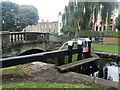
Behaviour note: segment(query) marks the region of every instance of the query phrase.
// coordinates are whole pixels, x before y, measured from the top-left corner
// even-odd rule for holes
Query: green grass
[[[18,67],[15,66],[11,66],[13,67],[1,68],[0,71],[2,71],[12,69],[16,69]]]
[[[94,50],[99,51],[109,52],[114,53],[120,54],[120,52],[118,52],[119,47],[118,49],[119,46],[120,48],[120,45],[111,45],[99,44],[93,44],[91,45]]]
[[[118,50],[119,48],[117,47],[120,47],[120,45],[112,45],[100,44],[96,44],[92,43],[92,45],[91,45],[94,50],[99,51],[109,52],[114,53],[120,54],[120,52]],[[66,45],[61,49],[67,49],[68,45]],[[61,47],[57,47],[54,49],[59,49]],[[75,45],[76,47],[76,44]],[[73,61],[74,61],[74,60],[73,59]]]
[[[87,86],[79,84],[62,84],[58,83],[60,84],[56,83],[12,83],[8,84],[5,84],[1,87],[4,88],[92,88],[89,86]]]

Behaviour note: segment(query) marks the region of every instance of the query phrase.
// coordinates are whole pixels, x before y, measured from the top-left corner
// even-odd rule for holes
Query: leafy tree
[[[97,16],[96,14],[98,13],[96,12],[98,9],[99,4],[98,4],[94,2],[95,3],[87,2],[76,2],[78,3],[74,2],[69,2],[69,4],[66,8],[65,6],[65,13],[63,15],[63,31],[69,32],[73,32],[77,34],[80,30],[87,30],[92,28],[94,21],[93,23],[93,19],[96,20]],[[93,16],[94,14],[94,18]],[[66,28],[67,26],[67,30]]]
[[[120,14],[116,19],[116,27],[120,32]]]
[[[76,35],[79,31],[80,33],[80,30],[90,30],[92,29],[94,24],[95,24],[97,20],[97,16],[100,11],[100,7],[101,5],[103,6],[101,17],[102,15],[102,21],[103,21],[102,23],[104,24],[106,20],[106,16],[107,14],[105,13],[109,13],[108,17],[108,21],[110,21],[110,17],[112,13],[112,12],[116,7],[117,9],[117,2],[109,2],[111,3],[107,2],[69,2],[68,6],[65,7],[65,13],[63,15],[63,31],[66,33],[70,32],[74,32]]]
[[[2,29],[3,31],[8,30],[9,30],[13,29],[15,25],[14,26],[15,21],[15,17],[14,19],[15,15],[17,15],[19,12],[19,6],[17,4],[10,2],[2,2],[0,5],[2,9]]]
[[[34,6],[30,5],[20,5],[20,6],[14,3],[10,2],[1,2],[0,5],[2,9],[2,30],[5,31],[20,31],[28,25],[32,25],[37,23],[39,18],[38,16],[38,12],[36,8]]]
[[[21,5],[19,8],[19,12],[18,16],[17,14],[15,18],[17,26],[18,26],[19,30],[22,30],[24,28],[28,25],[32,25],[37,24],[39,18],[37,9],[33,6],[31,5]]]

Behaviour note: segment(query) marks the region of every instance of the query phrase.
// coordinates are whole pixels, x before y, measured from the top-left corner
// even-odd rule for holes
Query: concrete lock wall
[[[103,44],[109,44],[120,45],[120,38],[110,37],[103,37]]]

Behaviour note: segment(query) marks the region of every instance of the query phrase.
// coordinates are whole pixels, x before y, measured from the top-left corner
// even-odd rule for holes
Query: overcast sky
[[[34,5],[38,10],[40,20],[39,20],[40,22],[42,18],[43,19],[46,21],[46,20],[53,21],[57,21],[58,19],[59,10],[60,11],[64,11],[65,4],[66,5],[68,5],[68,1],[70,0],[1,0],[4,1],[9,1],[22,5],[20,4]]]
[[[58,17],[59,11],[63,11],[66,4],[68,4],[68,0],[6,0],[9,1],[22,5],[21,4],[33,5],[38,9],[40,20],[42,19],[52,21],[57,21]]]

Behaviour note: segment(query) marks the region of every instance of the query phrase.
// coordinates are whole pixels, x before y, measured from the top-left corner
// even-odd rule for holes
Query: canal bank
[[[17,68],[7,70],[3,71],[3,75],[2,79],[3,85],[13,83],[46,83],[44,84],[48,83],[52,83],[50,84],[55,83],[53,84],[57,83],[60,84],[58,83],[69,84],[78,84],[92,87],[93,88],[112,88],[110,87],[105,87],[98,84],[97,84],[90,82],[89,82],[82,80],[79,79],[74,77],[68,77],[64,75],[65,73],[64,74],[57,71],[59,70],[53,68],[55,67],[52,64],[51,68],[49,65],[51,64],[40,63],[34,62],[36,63],[32,63],[22,65],[18,65]],[[44,68],[40,68],[44,65],[45,65]],[[36,66],[34,68],[33,64]],[[36,67],[37,64],[37,69]],[[59,88],[61,87],[56,87]]]
[[[112,60],[111,58],[111,60],[107,60],[107,59],[102,58],[98,60],[97,60],[94,62],[92,62],[82,66],[78,66],[74,68],[69,70],[70,71],[71,71],[70,73],[68,72],[70,75],[74,77],[74,76],[79,78],[83,80],[85,80],[89,82],[93,82],[99,84],[103,86],[113,87],[118,88],[119,85],[118,85],[120,81],[120,70],[119,65],[120,67],[120,61],[116,60]],[[91,67],[87,69],[86,68],[86,67]]]
[[[99,87],[102,86],[100,87],[111,88],[117,88],[116,84],[113,84],[110,80],[110,83],[109,82],[108,80],[108,82],[98,78],[99,79],[95,79],[95,78],[94,76],[92,80],[91,77],[92,76],[88,76],[84,77],[86,76],[82,74],[78,74],[82,77],[82,79],[74,78],[76,77],[71,78],[71,77],[67,77],[64,75],[65,73],[62,73],[58,72],[57,70],[53,68],[49,69],[44,69],[46,68],[40,69],[43,67],[38,68],[39,67],[39,65],[35,66],[36,67],[32,66],[32,67],[37,68],[39,69],[38,70],[37,72],[35,68],[35,70],[32,70],[32,73],[28,72],[26,72],[32,74],[31,77],[24,78],[24,80],[20,80],[20,78],[14,78],[15,75],[14,74],[10,80],[13,80],[14,83],[14,80],[17,80],[25,82],[25,83],[30,82],[37,82],[52,83],[68,83],[77,84],[74,82],[78,82],[79,84],[90,85],[94,87],[95,84],[97,86],[95,87]],[[67,75],[69,76],[69,72],[71,71],[67,72],[66,73]],[[105,83],[109,83],[110,84],[106,84],[108,85],[103,84]],[[29,66],[29,64],[27,68],[31,68]],[[33,78],[33,80],[29,79],[32,78]],[[15,69],[14,71],[16,72]],[[85,78],[88,77],[87,79]],[[80,82],[78,81],[80,80]],[[102,81],[102,85],[101,83]],[[111,86],[112,85],[114,86]]]
[[[68,72],[62,73],[58,72],[58,71],[53,64],[49,64],[37,62],[35,62],[31,63],[22,65],[18,65],[17,68],[11,69],[10,69],[3,71],[3,76],[2,81],[3,79],[3,84],[16,83],[38,83],[36,82],[43,83],[60,83],[77,84],[82,84],[87,86],[91,86],[93,88],[105,88],[113,90],[117,90],[118,86],[118,84],[116,82],[104,80],[104,79],[97,78],[82,74],[80,74],[73,72]]]
[[[76,72],[70,72],[63,74],[68,77],[72,77],[86,81],[91,83],[95,83],[105,87],[118,88],[119,84],[118,82],[110,81],[100,78],[92,77],[87,75],[75,73]]]
[[[99,57],[104,58],[109,58],[117,60],[120,60],[120,54],[113,53],[100,51],[95,51],[95,52]]]

